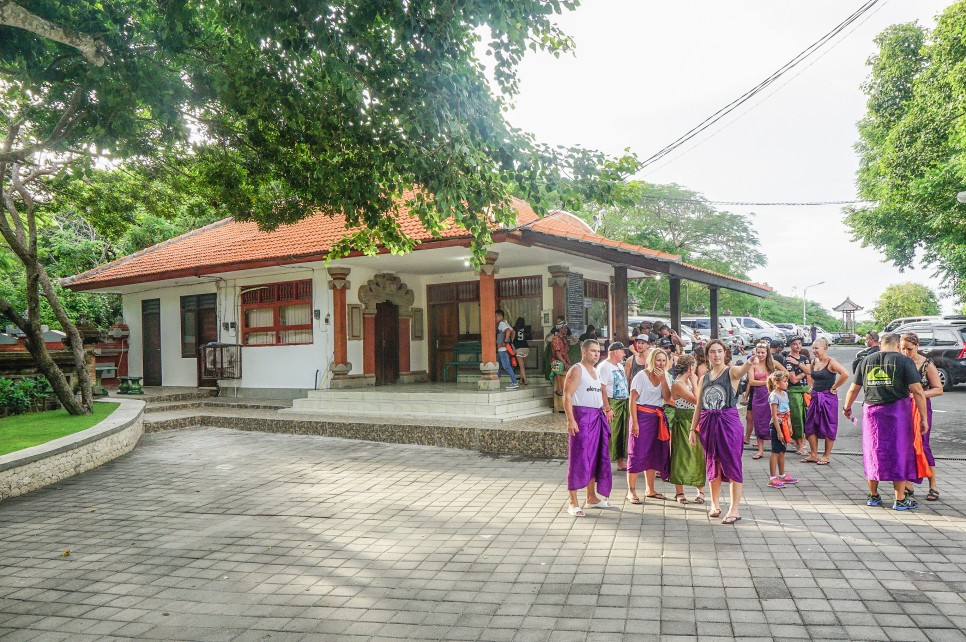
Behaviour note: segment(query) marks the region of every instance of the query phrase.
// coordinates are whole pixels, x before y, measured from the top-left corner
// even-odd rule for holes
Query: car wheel
[[[938,373],[942,386],[943,390],[948,391],[952,389],[954,385],[953,381],[948,370],[943,368],[937,368]]]
[[[765,341],[769,343],[769,345],[772,340],[773,339],[769,336],[765,336],[757,340],[760,341]]]

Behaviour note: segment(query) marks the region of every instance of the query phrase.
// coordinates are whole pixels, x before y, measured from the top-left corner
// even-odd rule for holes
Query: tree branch
[[[85,59],[97,66],[105,65],[107,49],[106,45],[100,38],[58,26],[45,19],[30,12],[11,0],[0,0],[0,24],[22,29],[44,38],[58,42],[77,49]]]

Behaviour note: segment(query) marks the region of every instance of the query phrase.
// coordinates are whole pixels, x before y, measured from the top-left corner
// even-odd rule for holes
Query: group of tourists
[[[730,485],[730,502],[722,524],[739,522],[743,478],[742,454],[753,433],[757,441],[753,459],[762,459],[766,441],[770,444],[768,487],[780,489],[799,481],[786,471],[785,451],[793,448],[803,464],[829,465],[837,434],[838,392],[850,378],[847,369],[828,354],[829,344],[821,337],[814,341],[811,355],[803,349],[800,337],[791,339],[787,356],[782,354],[782,344],[758,343],[743,365],[733,364],[730,350],[717,338],[691,355],[678,355],[673,338],[667,347],[658,343],[658,334],[652,332],[635,337],[630,346],[612,342],[603,361],[600,343],[592,338],[581,342],[581,361],[567,369],[560,388],[569,432],[568,482],[570,515],[583,517],[587,508],[611,508],[612,464],[627,475],[627,502],[634,504],[667,499],[656,487],[657,478],[675,485],[674,500],[682,504],[710,502],[709,517],[721,517],[720,493],[723,482]],[[869,483],[868,506],[882,505],[877,488],[880,481],[894,482],[896,511],[917,508],[912,484],[929,478],[928,500],[938,499],[928,434],[931,423],[931,398],[943,392],[936,367],[918,351],[918,336],[884,334],[879,348],[860,361],[844,404],[844,415],[852,421],[852,406],[860,389],[865,391],[862,428],[865,475]],[[742,425],[738,408],[743,399],[747,405],[747,433]],[[583,508],[578,504],[577,491],[586,487],[587,500]],[[638,480],[643,472],[644,492],[639,494]],[[695,488],[690,500],[684,487]]]

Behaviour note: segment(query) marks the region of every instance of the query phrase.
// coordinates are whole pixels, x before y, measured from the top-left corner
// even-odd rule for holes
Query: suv
[[[941,316],[920,316],[918,317],[908,317],[895,319],[887,324],[883,329],[881,333],[894,332],[900,327],[915,323],[931,322],[943,320]]]
[[[751,335],[752,343],[762,340],[771,341],[777,339],[785,341],[786,337],[785,332],[780,328],[764,320],[752,317],[736,317],[743,329]]]
[[[746,343],[737,326],[729,319],[734,319],[734,317],[719,317],[719,337],[728,347],[733,349],[737,345],[744,346]],[[710,339],[710,317],[698,317],[694,318],[682,318],[682,325],[697,331],[698,335],[706,342]]]
[[[920,338],[920,351],[936,365],[944,390],[950,390],[953,386],[966,381],[966,324],[947,321],[924,321],[901,326],[894,331],[898,334],[913,332]]]

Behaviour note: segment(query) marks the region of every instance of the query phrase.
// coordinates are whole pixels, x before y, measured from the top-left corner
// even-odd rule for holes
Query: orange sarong
[[[913,398],[912,409],[913,437],[913,443],[915,454],[917,473],[919,477],[928,478],[932,477],[932,473],[924,450],[922,436],[919,428],[921,421],[921,417],[914,399]]]
[[[670,435],[665,412],[661,409],[652,406],[638,405],[637,406],[638,411],[651,414],[657,414],[659,418],[658,440],[662,441],[670,441]]]

